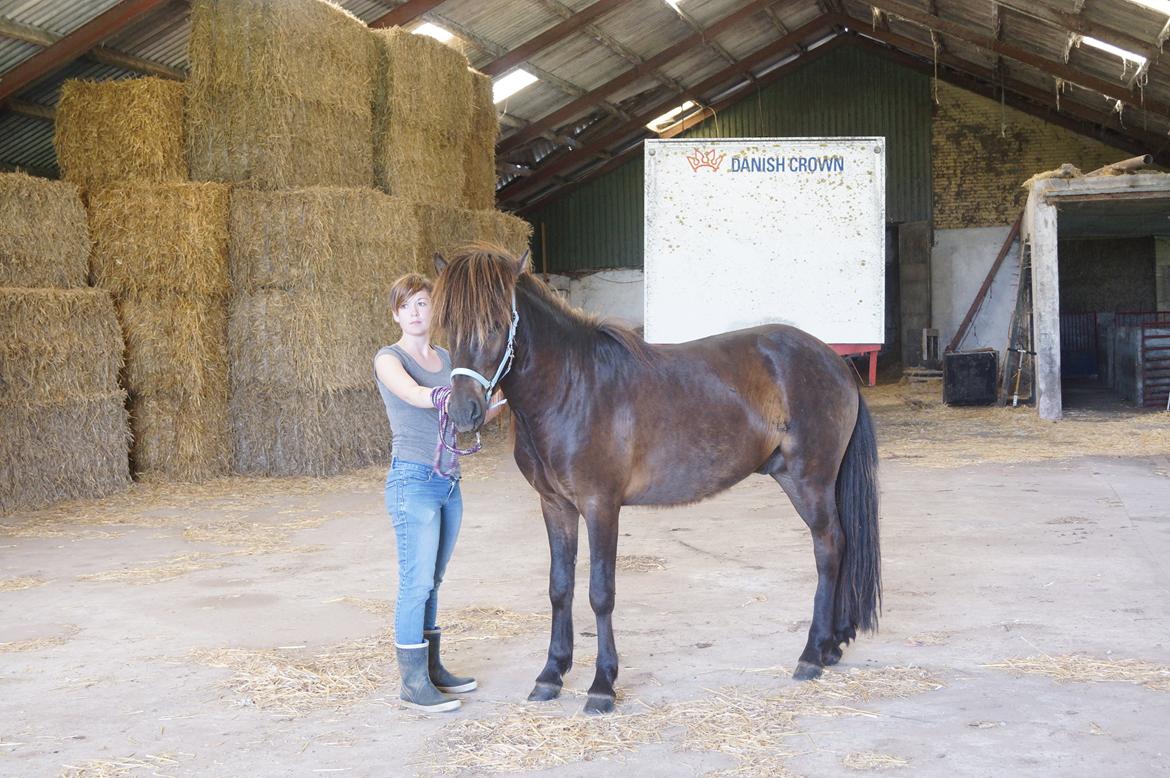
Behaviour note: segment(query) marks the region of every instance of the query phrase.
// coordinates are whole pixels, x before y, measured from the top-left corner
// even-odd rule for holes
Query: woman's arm
[[[393,394],[403,401],[415,407],[430,409],[434,407],[431,401],[431,388],[421,386],[408,374],[400,361],[395,357],[389,354],[382,354],[375,359],[375,370],[378,378]]]

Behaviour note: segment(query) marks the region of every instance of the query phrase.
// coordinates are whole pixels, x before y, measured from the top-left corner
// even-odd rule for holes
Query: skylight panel
[[[493,102],[497,104],[530,85],[539,79],[524,69],[516,69],[493,82]]]
[[[684,112],[691,110],[696,105],[693,101],[687,100],[687,101],[655,118],[645,125],[650,130],[654,132],[660,132],[676,122]]]

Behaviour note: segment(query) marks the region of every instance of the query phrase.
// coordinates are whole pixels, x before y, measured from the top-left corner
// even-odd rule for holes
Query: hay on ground
[[[465,149],[471,128],[472,108],[472,84],[465,56],[442,42],[395,27],[373,32],[378,52],[378,66],[375,74],[374,141],[374,167],[377,184],[387,193],[413,201],[458,206],[464,198]]]
[[[533,613],[517,612],[495,607],[468,607],[440,614],[444,633],[451,642],[468,640],[505,639],[527,634],[540,633],[548,628],[549,616]]]
[[[117,391],[122,358],[123,342],[112,302],[107,292],[90,289],[40,289],[0,288],[0,394],[0,407],[8,407],[22,402],[43,403]]]
[[[190,73],[187,83],[187,141],[192,179],[226,181],[261,189],[278,189],[320,185],[368,187],[373,184],[372,72],[375,62],[375,42],[364,23],[339,7],[317,0],[199,0],[192,4],[189,51]]]
[[[666,560],[660,557],[649,555],[619,555],[616,560],[616,570],[631,572],[646,572],[662,570],[666,570]]]
[[[77,580],[96,582],[120,582],[136,584],[148,584],[164,582],[192,572],[223,567],[224,562],[208,554],[197,553],[182,555],[155,562],[148,562],[136,567],[130,567],[98,573],[79,576]]]
[[[878,770],[904,767],[909,765],[908,760],[891,755],[873,752],[858,752],[849,754],[841,761],[844,767],[854,770]]]
[[[5,579],[0,579],[0,592],[15,591],[38,587],[44,585],[48,581],[38,577],[28,576],[15,578]]]
[[[885,698],[905,697],[939,688],[940,684],[919,668],[886,668],[845,673],[829,671],[816,683],[790,683],[778,690],[738,687],[715,690],[703,698],[664,705],[635,708],[604,717],[552,714],[531,706],[501,706],[503,714],[479,719],[463,719],[444,729],[429,744],[428,764],[435,772],[454,773],[463,770],[488,773],[503,773],[543,769],[620,753],[663,740],[663,733],[681,727],[683,749],[722,753],[736,759],[736,766],[723,774],[741,776],[788,776],[782,761],[808,748],[798,717],[835,717],[873,714],[849,704]]]
[[[290,545],[293,533],[300,530],[319,527],[327,521],[327,517],[321,516],[296,521],[271,524],[233,520],[222,520],[211,523],[188,527],[183,534],[183,540],[195,543],[210,543],[235,547],[239,553],[251,555],[291,550]]]
[[[496,174],[495,163],[495,149],[499,131],[499,123],[493,99],[491,78],[471,69],[472,112],[469,133],[464,152],[464,168],[463,207],[474,210],[489,210],[495,207]]]
[[[394,640],[391,628],[369,637],[336,645],[314,654],[296,650],[267,649],[263,650],[243,649],[199,650],[192,652],[192,659],[204,664],[232,670],[232,675],[223,682],[235,697],[234,703],[286,715],[303,715],[320,710],[340,709],[362,700],[391,680],[395,661]]]
[[[321,292],[336,289],[353,291],[364,289],[387,294],[396,276],[415,269],[414,253],[418,227],[407,202],[373,190],[315,187],[304,189],[278,192],[236,191],[232,197],[230,262],[232,287],[236,295],[269,289]]]
[[[20,173],[0,173],[0,287],[42,288],[47,287],[79,287],[87,285],[90,244],[85,211],[77,187],[69,183],[45,180]]]
[[[1152,456],[1170,454],[1170,414],[1136,410],[1131,413],[1092,410],[1066,409],[1062,422],[1054,423],[1040,419],[1033,408],[989,407],[965,408],[942,405],[940,384],[890,384],[862,390],[874,416],[880,455],[883,459],[902,459],[926,467],[956,467],[985,462],[1025,462],[1091,456]]]
[[[89,195],[90,230],[93,241],[93,272],[95,285],[109,290],[117,296],[147,296],[177,294],[224,297],[229,291],[228,266],[228,243],[229,187],[222,184],[182,183],[178,184],[120,187],[96,191]]]
[[[59,778],[125,778],[150,769],[153,776],[169,775],[180,761],[172,754],[146,754],[141,757],[129,756],[114,760],[96,759],[84,761],[76,765],[66,764]]]
[[[188,178],[183,137],[183,83],[158,78],[147,77],[126,80],[97,82],[69,80],[62,85],[56,116],[54,143],[63,179],[77,183],[86,190],[130,182],[147,183],[181,182]]]
[[[984,666],[1022,674],[1044,675],[1065,682],[1089,682],[1114,681],[1141,685],[1154,690],[1170,692],[1170,667],[1132,659],[1103,659],[1082,655],[1066,655],[1050,656],[1046,655],[1005,660]]]

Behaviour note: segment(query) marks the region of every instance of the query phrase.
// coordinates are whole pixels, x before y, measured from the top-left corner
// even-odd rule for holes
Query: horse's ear
[[[447,262],[440,253],[436,252],[433,256],[433,264],[437,274],[441,274],[446,268],[448,264]]]
[[[530,250],[526,249],[516,262],[515,273],[517,277],[527,272],[530,260]]]

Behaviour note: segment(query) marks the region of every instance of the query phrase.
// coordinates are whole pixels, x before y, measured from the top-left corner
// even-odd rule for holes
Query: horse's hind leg
[[[547,663],[537,678],[534,688],[528,697],[530,701],[552,700],[559,695],[563,685],[563,676],[571,668],[573,648],[572,609],[575,564],[578,545],[579,513],[573,505],[542,499],[542,508],[550,545],[550,577],[549,592],[552,609],[552,624]]]
[[[838,577],[844,553],[844,534],[840,523],[836,500],[835,479],[813,478],[796,479],[787,473],[772,473],[773,477],[778,481],[809,528],[812,536],[818,575],[818,581],[814,602],[813,616],[806,644],[793,675],[797,680],[810,680],[820,676],[825,665],[835,664],[841,658],[840,641],[835,630],[834,619]]]

